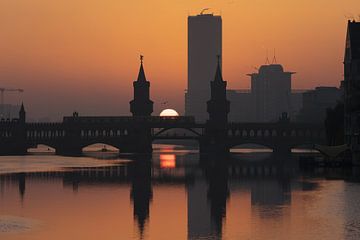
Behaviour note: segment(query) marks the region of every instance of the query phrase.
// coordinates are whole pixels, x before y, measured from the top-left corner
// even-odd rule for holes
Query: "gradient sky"
[[[303,89],[323,85],[339,86],[342,77],[342,65],[347,19],[352,17],[359,18],[360,10],[359,0],[271,0],[197,0],[140,0],[132,1],[110,0],[0,0],[0,87],[18,87],[26,89],[22,95],[7,92],[6,103],[17,103],[24,99],[29,117],[34,118],[47,117],[56,120],[77,110],[84,115],[108,115],[129,114],[129,102],[132,97],[132,81],[136,79],[139,66],[139,53],[145,56],[145,71],[151,83],[152,98],[155,102],[155,115],[165,108],[174,108],[180,112],[183,112],[183,96],[187,78],[187,16],[197,14],[204,8],[209,7],[211,12],[223,15],[223,74],[230,88],[249,88],[249,78],[244,74],[255,71],[254,67],[265,63],[267,48],[271,59],[275,47],[278,63],[284,64],[285,70],[297,72],[293,80],[293,87]],[[161,106],[160,101],[169,101],[168,106]]]

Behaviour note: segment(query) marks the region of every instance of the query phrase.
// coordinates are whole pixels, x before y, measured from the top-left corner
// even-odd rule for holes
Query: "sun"
[[[173,109],[165,109],[161,111],[160,116],[161,117],[178,117],[179,115],[177,111]]]

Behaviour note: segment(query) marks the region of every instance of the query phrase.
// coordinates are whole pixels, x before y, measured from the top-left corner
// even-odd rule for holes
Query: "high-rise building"
[[[187,91],[185,95],[185,115],[195,116],[197,121],[204,121],[207,119],[208,115],[206,111],[206,103],[210,98],[210,81],[212,81],[215,74],[217,63],[217,56],[222,54],[222,21],[221,16],[216,16],[212,14],[202,14],[194,16],[188,16],[188,82]]]
[[[345,135],[345,141],[350,147],[354,156],[353,155],[353,159],[359,159],[360,153],[360,22],[350,21],[349,20],[348,25],[345,50],[344,67],[344,102],[345,116],[344,123],[345,127],[344,131]]]
[[[291,76],[294,72],[285,72],[283,68],[280,64],[271,64],[269,65],[264,65],[260,67],[258,73],[247,74],[251,77],[251,90],[252,94],[253,94],[256,112],[256,120],[259,121],[265,121],[265,122],[277,120],[282,113],[287,112],[290,116],[292,107],[291,104]]]
[[[341,96],[341,90],[336,87],[317,87],[313,90],[310,90],[303,93],[302,107],[299,114],[297,118],[298,121],[305,122],[320,123],[324,123],[326,116],[327,109],[335,107]]]

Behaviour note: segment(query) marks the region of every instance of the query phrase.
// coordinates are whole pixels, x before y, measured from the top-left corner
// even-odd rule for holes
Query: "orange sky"
[[[284,65],[286,70],[297,72],[292,83],[295,88],[312,88],[318,85],[338,86],[342,76],[342,61],[347,17],[356,16],[360,13],[360,5],[358,0],[304,0],[300,1],[286,0],[212,0],[191,1],[187,0],[139,0],[135,1],[103,0],[63,0],[59,1],[37,0],[0,0],[0,87],[20,87],[26,89],[22,97],[30,116],[35,118],[47,116],[57,119],[76,110],[83,114],[104,114],[108,115],[129,114],[128,102],[132,96],[132,82],[137,76],[140,52],[145,56],[145,70],[148,78],[151,82],[152,97],[155,102],[155,114],[165,107],[160,105],[160,101],[170,101],[166,107],[183,111],[183,95],[187,79],[187,15],[199,13],[202,8],[209,7],[217,14],[221,14],[223,18],[223,63],[224,79],[228,81],[230,88],[249,88],[249,79],[245,74],[254,71],[254,67],[265,63],[266,48],[272,56],[272,49],[276,48],[278,62]],[[21,99],[13,93],[7,93],[6,98],[7,102],[16,103]]]

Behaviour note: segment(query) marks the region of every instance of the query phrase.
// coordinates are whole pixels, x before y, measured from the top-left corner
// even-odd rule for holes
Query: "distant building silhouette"
[[[344,97],[345,117],[344,121],[345,129],[345,142],[350,146],[353,153],[354,154],[353,159],[360,159],[360,22],[348,21],[348,22],[345,51],[344,64]]]
[[[310,90],[303,93],[303,99],[302,108],[297,118],[298,121],[305,122],[319,123],[323,123],[326,117],[326,112],[328,108],[333,108],[341,98],[341,89],[334,87],[317,87],[313,90]]]
[[[19,111],[21,106],[20,105],[6,104],[0,104],[0,106],[1,114],[0,119],[10,119],[17,118]]]
[[[258,71],[247,75],[251,77],[251,88],[238,90],[234,89],[227,90],[227,94],[232,106],[229,116],[229,120],[235,122],[273,122],[277,121],[284,111],[293,121],[300,110],[302,105],[302,94],[306,90],[297,90],[291,88],[292,82],[292,75],[294,72],[286,72],[281,64],[266,64],[261,66]]]
[[[210,94],[209,82],[213,80],[216,68],[216,55],[222,55],[222,21],[221,16],[216,16],[212,14],[200,14],[200,15],[188,17],[188,82],[187,91],[185,94],[185,115],[195,116],[196,120],[204,122],[208,116],[206,112],[206,101],[209,100]]]
[[[256,121],[263,121],[267,122],[277,120],[281,113],[286,112],[291,115],[292,102],[291,89],[291,76],[295,72],[285,72],[283,68],[280,64],[271,64],[269,65],[264,65],[260,67],[258,73],[252,73],[247,75],[251,77],[251,92],[253,96],[253,101],[255,105],[255,117]]]
[[[24,104],[22,103],[20,108],[19,115],[19,122],[24,123],[25,123],[26,119],[26,114],[24,106]]]
[[[302,92],[291,90],[291,76],[294,72],[285,72],[280,64],[267,64],[260,67],[259,72],[248,74],[251,78],[251,90],[238,90],[232,89],[227,91],[228,98],[232,104],[232,110],[229,115],[229,121],[256,122],[262,122],[277,121],[282,112],[287,112],[291,118],[300,110],[302,101]],[[216,62],[215,55],[222,55],[222,21],[221,16],[215,16],[212,14],[201,14],[194,16],[188,16],[188,84],[185,96],[185,115],[195,116],[196,120],[203,122],[207,120],[206,107],[206,102],[210,96],[209,82],[213,79]]]
[[[153,103],[150,99],[150,82],[146,80],[146,78],[143,66],[143,56],[140,56],[140,62],[141,60],[139,72],[137,80],[133,82],[134,92],[134,98],[130,103],[130,110],[134,117],[135,116],[150,116],[153,111]]]

